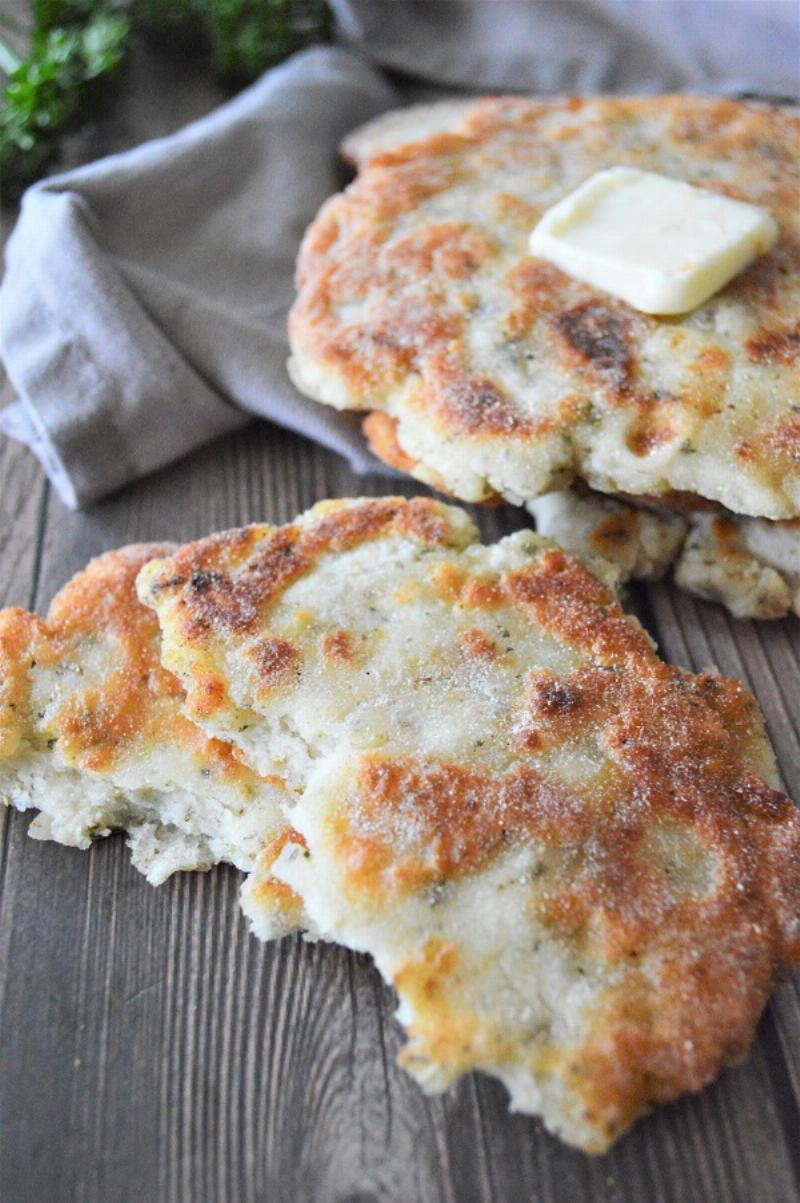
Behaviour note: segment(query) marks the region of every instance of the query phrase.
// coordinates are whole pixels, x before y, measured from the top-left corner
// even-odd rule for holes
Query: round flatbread
[[[677,490],[718,501],[735,512],[772,518],[796,517],[800,509],[800,117],[783,107],[673,96],[648,99],[490,99],[454,108],[429,120],[415,111],[352,138],[350,153],[365,164],[353,185],[325,205],[305,237],[298,264],[298,298],[290,316],[291,374],[301,391],[334,407],[381,411],[395,423],[397,447],[416,476],[465,500],[481,500],[496,494],[518,503],[560,487],[577,475],[603,492],[660,495]],[[650,317],[530,256],[527,237],[543,212],[599,169],[620,165],[643,168],[767,207],[780,224],[779,243],[697,310],[678,318]]]

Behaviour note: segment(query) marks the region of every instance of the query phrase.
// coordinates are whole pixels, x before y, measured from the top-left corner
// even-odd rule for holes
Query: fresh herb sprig
[[[111,11],[96,11],[82,25],[68,23],[37,31],[29,56],[15,63],[5,47],[5,61],[10,68],[0,118],[0,187],[5,196],[17,194],[41,175],[56,154],[62,135],[74,128],[83,119],[97,84],[119,68],[124,58],[131,27],[126,17]]]
[[[259,76],[263,72],[309,44],[327,39],[329,32],[327,4],[321,0],[207,0],[205,7],[211,40],[215,74],[222,82],[233,87],[243,86]]]
[[[210,52],[214,73],[227,86],[238,89],[298,49],[328,38],[328,9],[324,0],[153,0],[30,0],[31,25],[27,33],[31,50],[22,60],[0,40],[0,70],[7,76],[0,116],[0,195],[13,198],[43,174],[57,157],[62,136],[84,122],[101,87],[122,68],[134,34],[157,40],[162,47]]]

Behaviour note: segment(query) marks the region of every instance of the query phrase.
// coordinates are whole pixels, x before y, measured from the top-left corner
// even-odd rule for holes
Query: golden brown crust
[[[583,1101],[586,1120],[602,1134],[598,1148],[624,1130],[647,1106],[699,1088],[745,1052],[777,972],[800,959],[800,822],[791,801],[753,773],[743,752],[752,742],[757,721],[751,696],[733,682],[711,675],[694,678],[645,654],[622,673],[591,667],[556,680],[532,679],[526,715],[529,750],[537,752],[589,729],[612,760],[612,767],[583,790],[549,779],[528,762],[500,775],[447,763],[363,757],[355,790],[328,820],[351,902],[391,905],[411,891],[441,889],[481,870],[520,841],[544,848],[530,888],[530,907],[541,923],[582,957],[620,977],[594,1007],[584,1043],[556,1053],[567,1086]],[[435,941],[399,971],[394,982],[414,1005],[416,1038],[407,1053],[460,1071],[466,1048],[475,1050],[477,1020],[458,1005],[456,947]],[[503,1064],[502,1033],[482,1033],[490,1062]]]
[[[291,844],[303,849],[306,847],[305,841],[299,833],[287,826],[276,836],[266,843],[259,855],[256,869],[249,881],[251,896],[256,907],[283,916],[287,930],[293,928],[300,929],[304,926],[305,918],[302,901],[292,888],[272,875],[273,866],[284,848]]]
[[[326,657],[333,662],[344,664],[352,664],[355,659],[352,634],[347,629],[338,629],[338,630],[326,633],[323,638],[323,652]]]
[[[538,560],[536,572],[521,570],[508,574],[504,582],[504,590],[510,600],[533,615],[538,625],[549,631],[571,647],[585,651],[602,664],[624,664],[628,659],[644,664],[649,660],[658,662],[652,643],[643,628],[625,614],[611,589],[602,583],[578,562],[555,547],[544,551]]]
[[[331,505],[308,526],[289,525],[278,528],[250,527],[185,545],[169,560],[169,574],[156,580],[150,587],[153,593],[178,592],[186,633],[231,632],[240,635],[255,631],[272,604],[290,585],[312,571],[322,555],[340,553],[392,532],[407,533],[428,546],[446,545],[451,535],[437,503],[425,498],[384,498],[351,504]],[[231,571],[247,559],[247,574],[234,577]]]
[[[35,663],[42,634],[40,620],[35,616],[17,607],[0,611],[0,758],[11,756],[17,749],[26,729],[29,692],[29,669]]]
[[[284,685],[298,674],[302,657],[302,651],[288,640],[275,636],[271,636],[256,643],[250,650],[249,654],[256,663],[261,690],[267,692],[273,688]]]
[[[392,467],[412,475],[420,464],[406,453],[399,444],[397,433],[398,420],[379,410],[374,410],[363,420],[362,429],[370,449],[375,456]],[[497,493],[489,495],[482,500],[481,504],[486,505],[500,504],[503,500]],[[440,485],[437,490],[447,496],[453,496],[452,491]]]
[[[353,918],[366,948],[369,923],[397,924],[398,953],[375,954],[414,1008],[407,1060],[445,1071],[512,1064],[542,1077],[561,1074],[601,1145],[628,1124],[646,1103],[700,1085],[748,1041],[776,969],[800,959],[800,825],[790,802],[777,789],[756,706],[745,689],[710,673],[697,678],[661,663],[646,632],[623,612],[611,590],[565,553],[522,532],[492,551],[476,548],[461,514],[431,501],[349,502],[313,510],[283,530],[264,528],[188,548],[144,573],[140,587],[158,603],[167,645],[190,689],[228,685],[231,697],[216,727],[258,745],[253,729],[263,718],[266,743],[286,718],[308,749],[331,744],[342,765],[315,798],[305,759],[285,769],[298,793],[295,816],[308,841],[309,857],[283,856],[285,879],[303,891],[297,865],[331,889],[308,910],[322,933],[339,936],[331,908]],[[549,1067],[529,1064],[518,1031],[503,1033],[501,1007],[486,1006],[486,1019],[459,988],[459,973],[470,973],[470,939],[460,941],[426,907],[468,898],[502,911],[505,898],[514,898],[518,915],[566,962],[565,979],[596,972],[572,1027],[530,1038],[531,1056],[566,1059]],[[235,658],[274,639],[264,660],[273,696],[259,698],[252,665]],[[425,638],[402,658],[415,615],[388,616],[407,603],[428,620]],[[318,591],[312,578],[290,588],[325,557],[366,545],[366,554],[322,564]],[[369,598],[378,617],[359,627],[361,597]],[[302,655],[303,679],[282,691],[283,675],[298,666]],[[370,542],[395,532],[407,537],[374,550]],[[491,939],[474,954],[489,960],[498,952]],[[336,703],[336,718],[318,704],[323,695]],[[317,756],[314,782],[326,777],[323,757]],[[383,632],[402,631],[402,652]],[[363,589],[346,608],[352,579]],[[422,753],[429,725],[437,735]],[[356,694],[353,680],[371,682]],[[509,887],[499,902],[490,892]]]
[[[0,612],[0,713],[5,721],[0,733],[6,735],[0,753],[9,755],[23,736],[30,733],[30,669],[62,666],[100,633],[113,649],[112,665],[95,682],[64,690],[37,722],[42,738],[57,748],[64,763],[106,775],[138,748],[168,740],[201,756],[210,771],[244,787],[251,776],[227,743],[209,738],[180,713],[183,694],[179,681],[160,664],[158,623],[155,614],[137,600],[134,580],[145,563],[174,550],[170,545],[142,544],[111,551],[94,560],[55,595],[45,621],[18,609]]]
[[[486,871],[493,861],[521,845],[541,849],[526,906],[553,939],[611,982],[593,1007],[580,1045],[531,1051],[531,1058],[548,1058],[583,1105],[586,1120],[598,1133],[598,1149],[625,1129],[647,1105],[698,1088],[744,1052],[777,973],[800,960],[800,817],[789,799],[774,786],[756,703],[742,685],[709,672],[696,676],[662,663],[643,629],[625,617],[609,590],[558,549],[545,549],[528,568],[507,571],[495,584],[502,598],[532,615],[535,626],[588,655],[585,665],[559,674],[541,668],[530,672],[522,702],[503,720],[510,751],[505,770],[375,751],[360,757],[356,774],[331,801],[324,822],[349,904],[371,913],[389,913],[411,895],[427,897]],[[503,1049],[503,1032],[471,1011],[459,994],[460,952],[453,942],[434,939],[402,963],[393,980],[414,1012],[412,1040],[402,1059],[412,1067],[416,1057],[453,1071],[520,1058],[520,1048]],[[564,780],[549,770],[563,747],[583,744],[598,749],[598,770],[584,780]],[[475,581],[459,565],[443,563],[432,574],[437,595],[460,608]],[[499,652],[483,630],[466,624],[459,637],[462,654],[479,659]]]
[[[382,411],[376,410],[368,414],[361,426],[371,452],[390,466],[412,474],[418,462],[404,452],[397,439],[397,420]]]
[[[800,386],[797,371],[800,258],[800,118],[776,107],[680,96],[651,98],[543,101],[521,98],[485,99],[467,111],[458,133],[439,134],[370,158],[350,189],[326,204],[306,237],[298,264],[298,297],[290,317],[290,334],[301,388],[338,406],[386,411],[418,434],[424,421],[431,427],[418,455],[402,449],[387,425],[370,418],[370,438],[379,457],[411,471],[418,459],[443,488],[476,500],[474,476],[461,486],[458,465],[482,476],[484,493],[502,491],[513,500],[562,485],[569,473],[588,473],[598,488],[614,475],[591,451],[599,416],[636,461],[653,462],[652,479],[641,482],[654,492],[686,489],[688,470],[680,457],[694,455],[709,423],[718,434],[701,448],[718,465],[717,475],[697,471],[697,488],[741,511],[789,517],[800,503],[796,449],[786,418]],[[642,314],[528,256],[526,235],[543,208],[608,161],[677,174],[694,183],[769,207],[780,223],[781,241],[695,314],[667,321]],[[530,466],[558,457],[551,476],[525,492],[526,469],[511,469],[504,445],[523,446]],[[721,480],[736,445],[746,449],[730,482]],[[442,464],[440,447],[454,439],[453,463]],[[677,459],[666,480],[662,468],[667,452]]]

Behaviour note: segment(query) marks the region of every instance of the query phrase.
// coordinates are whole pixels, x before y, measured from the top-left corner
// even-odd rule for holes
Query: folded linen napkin
[[[65,504],[79,508],[259,415],[306,434],[347,456],[356,472],[375,468],[352,415],[337,414],[302,397],[287,379],[285,322],[293,291],[293,265],[302,232],[326,196],[342,185],[335,150],[344,133],[388,108],[444,90],[541,92],[680,89],[795,94],[799,91],[800,11],[792,0],[379,0],[334,0],[341,45],[302,52],[210,115],[165,138],[43,181],[26,194],[17,227],[8,242],[6,274],[0,292],[0,356],[20,400],[0,415],[0,428],[32,447]]]

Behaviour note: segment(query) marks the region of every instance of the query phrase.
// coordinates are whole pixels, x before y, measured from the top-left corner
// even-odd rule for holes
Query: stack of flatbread
[[[135,863],[155,884],[173,872],[228,861],[246,872],[241,902],[256,934],[266,939],[297,929],[369,953],[399,997],[399,1016],[409,1033],[401,1061],[425,1089],[437,1091],[476,1068],[506,1084],[514,1108],[540,1115],[551,1130],[587,1151],[602,1151],[652,1104],[698,1088],[746,1051],[776,975],[800,961],[800,820],[780,784],[755,700],[741,685],[713,673],[696,676],[662,663],[641,625],[622,611],[612,588],[552,542],[526,530],[485,546],[465,512],[426,498],[323,502],[286,527],[249,526],[185,546],[131,546],[96,559],[55,597],[45,620],[18,609],[0,613],[0,796],[19,809],[38,809],[30,834],[82,847],[115,829],[126,830]]]
[[[501,499],[528,506],[540,530],[590,561],[613,563],[618,579],[659,574],[674,559],[676,580],[692,592],[723,603],[738,617],[769,618],[800,611],[800,121],[796,108],[663,95],[648,99],[485,99],[411,108],[378,119],[349,137],[343,151],[359,170],[353,185],[325,205],[307,234],[300,257],[297,301],[290,318],[291,374],[301,390],[329,406],[370,411],[364,425],[375,453],[434,487],[469,502]],[[703,305],[680,317],[649,316],[531,256],[527,239],[543,213],[599,170],[621,166],[643,169],[766,207],[780,226],[778,243]]]

